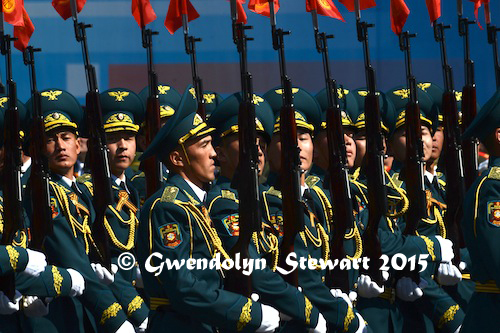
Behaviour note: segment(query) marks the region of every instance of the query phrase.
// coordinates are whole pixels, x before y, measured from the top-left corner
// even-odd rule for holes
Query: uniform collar
[[[424,174],[427,179],[428,179],[429,183],[433,184],[434,178],[436,178],[436,174],[434,173],[435,174],[428,172],[430,171],[425,170]]]
[[[187,179],[184,179],[196,195],[201,203],[205,202],[206,196],[206,191],[205,191]]]
[[[29,168],[31,166],[32,162],[31,158],[29,158],[21,167],[21,172],[22,174],[26,173],[26,172]]]
[[[125,174],[121,174],[123,175],[119,178],[112,174],[111,177],[114,183],[119,187],[121,187],[122,182],[124,186],[126,191],[130,193],[130,191],[128,189],[126,182],[126,178]]]
[[[489,158],[489,167],[495,167],[500,166],[500,156],[496,156],[490,155]]]

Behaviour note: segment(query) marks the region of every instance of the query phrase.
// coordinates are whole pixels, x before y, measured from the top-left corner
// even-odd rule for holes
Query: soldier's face
[[[74,165],[77,161],[77,157],[80,152],[80,141],[74,133],[70,131],[54,131],[47,133],[46,152],[50,170],[58,174],[66,176],[71,176]]]
[[[216,148],[217,154],[217,158],[221,164],[221,168],[224,168],[228,175],[233,175],[239,163],[239,136],[236,134],[230,136],[223,139],[221,145]],[[266,158],[265,154],[267,150],[267,144],[263,137],[258,133],[256,140],[256,144],[258,149],[258,160],[259,176],[261,176],[263,172]]]
[[[212,137],[208,135],[196,140],[194,140],[186,145],[185,149],[190,163],[183,163],[184,168],[183,169],[184,172],[192,182],[198,185],[212,181],[215,179],[214,170],[215,172],[215,165],[214,160],[217,156],[212,145]]]
[[[307,171],[311,168],[312,164],[313,156],[313,151],[314,147],[311,135],[310,133],[297,130],[297,142],[300,149],[300,153],[299,155],[301,164],[300,167],[303,171]]]
[[[438,127],[432,138],[433,139],[432,148],[431,161],[434,161],[438,159],[442,151],[444,140],[444,134],[443,129],[442,127]]]
[[[106,134],[107,146],[109,150],[108,154],[110,167],[111,172],[116,176],[120,176],[132,163],[135,157],[136,149],[136,144],[135,133],[127,131],[117,131],[119,132],[108,133]]]
[[[357,132],[354,137],[355,142],[356,146],[356,153],[354,163],[354,167],[357,168],[361,166],[362,164],[363,159],[366,153],[366,132],[364,129]]]
[[[326,133],[326,130],[322,130],[315,139],[314,143],[315,157],[315,161],[318,165],[324,169],[327,168],[329,162],[328,151],[328,141]],[[344,128],[344,141],[346,146],[346,150],[347,158],[348,168],[353,168],[356,156],[356,147],[355,142],[353,138],[354,132],[348,128]]]
[[[344,128],[344,140],[346,147],[347,164],[349,169],[354,167],[355,162],[357,155],[357,147],[353,137],[355,133],[351,130],[349,130]]]
[[[395,159],[402,162],[405,160],[406,152],[406,139],[405,126],[402,126],[395,132],[392,138],[391,142],[394,155]],[[424,161],[428,161],[431,157],[432,151],[432,137],[429,128],[425,126],[421,126],[421,133],[423,145]]]

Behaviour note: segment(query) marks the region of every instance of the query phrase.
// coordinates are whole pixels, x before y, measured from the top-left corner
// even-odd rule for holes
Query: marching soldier
[[[205,183],[214,180],[214,159],[216,155],[211,143],[213,130],[196,114],[197,102],[195,96],[188,87],[175,114],[160,131],[141,158],[142,160],[156,154],[160,160],[167,165],[171,173],[164,187],[146,201],[140,218],[138,242],[138,256],[142,271],[145,289],[150,298],[149,332],[159,332],[168,329],[173,331],[212,332],[216,329],[246,332],[273,332],[279,323],[279,316],[277,311],[243,296],[223,290],[222,271],[214,269],[188,269],[185,264],[175,269],[162,269],[165,262],[193,259],[208,260],[219,258],[223,260],[229,258],[215,229],[204,205],[206,193],[203,189]]]
[[[471,271],[471,279],[476,282],[475,291],[469,303],[467,313],[463,322],[462,332],[498,332],[500,325],[500,319],[497,314],[500,309],[500,252],[498,248],[498,241],[500,233],[500,93],[499,91],[486,103],[464,134],[463,138],[477,137],[484,145],[490,155],[489,166],[488,170],[476,180],[467,193],[464,204],[464,213],[462,221],[463,231],[472,262]]]
[[[130,90],[121,88],[114,88],[101,93],[100,98],[103,115],[103,120],[106,137],[112,182],[114,204],[107,209],[105,225],[110,241],[110,252],[112,263],[117,264],[118,257],[125,252],[135,253],[136,233],[139,221],[139,195],[126,177],[125,173],[135,158],[136,146],[136,135],[144,116],[144,109],[143,102],[139,96]],[[128,270],[119,269],[114,276],[114,282],[109,285],[119,303],[126,312],[128,318],[141,332],[145,331],[147,324],[148,309],[144,301],[135,288],[135,282],[136,269]],[[87,188],[92,195],[93,189],[91,175],[87,174],[78,178],[78,182]]]
[[[50,311],[47,317],[52,325],[52,331],[63,332],[133,332],[133,325],[128,320],[122,307],[117,301],[111,290],[98,279],[88,256],[89,252],[95,246],[91,229],[94,217],[91,196],[86,187],[78,184],[74,175],[74,167],[80,147],[78,138],[79,128],[83,115],[81,107],[77,100],[67,92],[56,89],[41,91],[42,101],[41,105],[47,140],[46,153],[51,174],[50,188],[53,231],[45,239],[45,249],[48,260],[59,266],[76,269],[83,275],[86,285],[83,295],[79,297],[57,297],[50,303]],[[111,274],[104,268],[100,268],[97,274],[103,275],[112,280]]]
[[[210,215],[225,248],[230,251],[237,242],[239,234],[239,201],[238,192],[230,182],[246,180],[242,179],[234,179],[239,160],[238,115],[240,103],[242,98],[240,93],[236,93],[227,98],[212,114],[208,124],[216,128],[215,137],[216,151],[221,170],[215,185],[208,194],[207,199]],[[252,274],[252,284],[255,291],[259,296],[259,300],[274,307],[282,313],[295,319],[304,326],[315,328],[314,332],[321,332],[326,330],[326,323],[323,318],[318,318],[320,315],[317,309],[313,307],[308,299],[294,287],[284,281],[278,274],[273,272],[268,266],[265,270],[254,270]],[[257,134],[257,144],[259,148],[259,176],[263,172],[266,156],[267,146],[272,134],[274,122],[272,110],[268,104],[261,96],[253,95],[256,113],[255,123]],[[268,257],[270,263],[275,264],[278,253],[278,239],[275,234],[275,230],[266,223],[263,223],[264,230],[259,233],[255,233],[250,246],[251,252],[256,258],[263,257]],[[286,332],[291,327],[287,324],[282,330]]]

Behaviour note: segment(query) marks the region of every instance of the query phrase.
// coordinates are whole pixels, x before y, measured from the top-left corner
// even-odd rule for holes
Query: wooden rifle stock
[[[8,97],[8,107],[4,116],[4,138],[3,142],[4,150],[3,171],[2,169],[3,183],[3,220],[4,224],[1,242],[2,245],[11,245],[17,231],[23,227],[22,207],[21,176],[21,146],[19,134],[20,128],[19,113],[17,107],[17,95],[16,84],[13,80],[12,73],[11,48],[11,42],[17,39],[1,33],[1,53],[5,56],[6,70],[6,78]],[[0,290],[12,301],[15,296],[15,277],[13,273],[0,277]]]
[[[23,53],[24,63],[29,67],[33,109],[30,137],[30,145],[29,149],[31,160],[31,172],[29,182],[29,187],[32,211],[31,222],[31,236],[30,247],[37,250],[41,251],[45,237],[52,232],[52,214],[50,206],[49,171],[47,158],[44,154],[46,147],[45,127],[41,107],[41,95],[37,88],[35,71],[34,52],[38,52],[42,49],[36,49],[29,45]]]

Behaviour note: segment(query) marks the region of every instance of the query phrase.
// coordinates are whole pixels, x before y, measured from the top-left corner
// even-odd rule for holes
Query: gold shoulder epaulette
[[[397,187],[397,188],[401,188],[401,187],[403,183],[404,182],[399,179],[399,173],[394,173],[391,178],[392,178],[392,180]]]
[[[172,186],[167,186],[163,192],[161,199],[161,202],[174,202],[176,198],[179,191],[179,188]]]
[[[131,179],[132,182],[135,178],[141,177],[145,177],[145,176],[144,172],[141,172],[141,173],[134,175]]]
[[[281,191],[277,190],[272,186],[271,186],[269,190],[265,192],[268,193],[270,195],[278,197],[278,198],[282,199]]]
[[[235,195],[236,194],[229,190],[221,190],[221,194],[222,198],[231,200],[236,202],[237,200]]]
[[[442,179],[438,178],[438,182],[441,186],[446,187],[446,181],[445,181]]]
[[[77,182],[82,183],[84,183],[92,180],[92,178],[91,174],[86,174],[88,173],[84,174],[76,178]]]
[[[308,187],[312,188],[314,186],[319,182],[320,178],[316,176],[312,175],[310,175],[306,178],[305,183],[306,183]]]
[[[500,167],[492,167],[487,177],[488,177],[488,179],[500,180]]]

